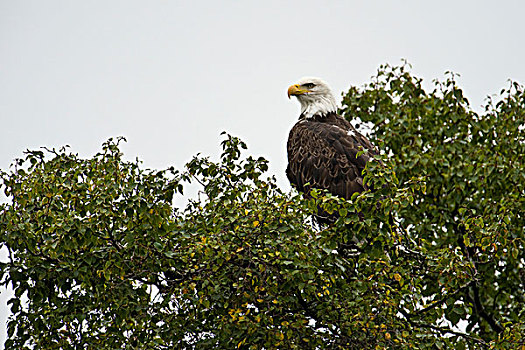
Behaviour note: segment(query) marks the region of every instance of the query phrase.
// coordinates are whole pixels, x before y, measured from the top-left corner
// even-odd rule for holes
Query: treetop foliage
[[[84,159],[66,149],[29,151],[7,172],[1,172],[2,185],[9,202],[0,206],[0,240],[9,251],[9,261],[1,264],[2,283],[14,287],[6,348],[76,349],[273,348],[401,348],[484,348],[515,349],[525,345],[525,159],[525,93],[522,86],[514,82],[496,98],[488,100],[484,113],[474,113],[451,72],[429,92],[422,89],[422,82],[403,67],[382,66],[371,82],[361,87],[352,87],[344,97],[341,115],[373,124],[372,138],[383,154],[367,166],[366,180],[374,189],[346,201],[315,189],[310,199],[278,189],[274,178],[267,175],[267,160],[244,155],[247,146],[239,139],[225,133],[220,160],[197,156],[182,171],[142,169],[140,162],[124,161],[119,147],[122,139],[109,139],[95,157]],[[202,193],[184,208],[172,208],[173,194],[182,193],[187,183],[199,183]],[[333,225],[317,228],[308,222],[319,206],[339,217]]]

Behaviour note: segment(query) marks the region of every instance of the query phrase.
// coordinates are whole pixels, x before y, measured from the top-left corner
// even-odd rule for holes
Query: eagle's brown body
[[[299,120],[290,131],[289,138],[287,143],[288,163],[286,174],[290,182],[300,191],[308,195],[311,188],[326,189],[332,194],[349,200],[353,193],[360,192],[366,189],[363,179],[362,172],[370,156],[376,154],[374,147],[367,138],[362,135],[345,119],[341,117],[333,111],[323,116],[317,115],[307,118],[301,115]],[[361,150],[367,150],[367,153],[357,156]]]
[[[307,197],[310,197],[310,190],[314,188],[325,190],[344,199],[351,199],[352,194],[361,192],[367,189],[363,179],[363,171],[370,156],[377,154],[375,149],[368,139],[359,133],[348,121],[337,114],[337,105],[333,94],[328,84],[321,79],[312,77],[304,77],[297,84],[291,85],[288,89],[288,97],[295,96],[301,105],[301,111],[299,120],[291,129],[287,145],[288,157],[287,176],[290,182]],[[328,213],[319,207],[315,219],[319,223],[332,223],[338,217],[337,213]],[[368,152],[358,155],[363,150]]]

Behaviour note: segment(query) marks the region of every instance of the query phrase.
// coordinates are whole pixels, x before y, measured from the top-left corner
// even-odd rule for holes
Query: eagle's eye
[[[314,83],[306,83],[302,85],[308,89],[311,89],[316,86],[315,85]]]

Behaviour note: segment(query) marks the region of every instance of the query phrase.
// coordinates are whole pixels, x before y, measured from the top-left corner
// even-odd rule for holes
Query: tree
[[[346,201],[314,189],[311,200],[279,189],[272,177],[266,176],[267,160],[241,154],[246,147],[240,139],[225,135],[220,161],[195,156],[183,172],[144,170],[138,162],[123,161],[119,146],[121,139],[108,141],[94,158],[83,159],[65,149],[27,152],[24,158],[16,161],[12,171],[2,173],[3,188],[10,201],[0,207],[0,238],[9,251],[9,262],[2,264],[3,284],[11,284],[16,294],[9,302],[13,314],[9,320],[6,348],[85,349],[146,348],[451,348],[517,348],[524,345],[525,323],[524,281],[525,173],[525,94],[522,86],[512,82],[496,102],[489,99],[484,115],[473,112],[452,74],[428,93],[421,86],[421,80],[412,76],[406,67],[382,66],[369,85],[351,88],[344,98],[343,116],[374,124],[372,136],[382,152],[381,160],[368,163],[366,180],[375,188]],[[190,182],[198,182],[203,192],[183,209],[172,209],[172,198]],[[319,205],[340,217],[333,225],[315,229],[308,221]]]

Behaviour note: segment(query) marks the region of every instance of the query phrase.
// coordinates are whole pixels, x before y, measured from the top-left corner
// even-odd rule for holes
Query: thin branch
[[[471,301],[474,306],[475,312],[488,323],[492,330],[498,333],[502,333],[504,329],[491,314],[488,313],[482,303],[480,297],[480,293],[478,281],[472,285],[473,296]],[[470,248],[466,246],[463,239],[463,235],[465,234],[465,227],[461,225],[455,224],[454,229],[458,235],[458,244],[464,253],[469,259],[473,264],[474,270],[476,274],[478,270],[476,264],[476,262],[472,258],[475,254],[474,248]],[[468,299],[468,293],[467,296]]]
[[[468,288],[477,281],[473,280],[471,280],[471,281],[459,288],[453,292],[445,295],[439,300],[422,309],[418,310],[414,312],[414,315],[419,315],[434,308],[441,305],[446,302],[446,300],[457,295],[458,294],[462,291]]]
[[[441,335],[452,334],[474,342],[483,346],[488,347],[487,343],[482,339],[476,337],[469,334],[457,331],[451,330],[450,328],[434,326],[435,325],[421,323],[411,319],[411,315],[400,307],[399,311],[405,318],[412,327],[427,328],[441,333]]]
[[[430,325],[425,325],[421,324],[420,327],[427,328],[438,331],[439,332],[443,335],[446,334],[452,334],[475,342],[486,347],[488,347],[488,345],[484,340],[462,332],[456,331],[450,329],[445,327],[441,327]]]

